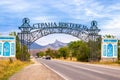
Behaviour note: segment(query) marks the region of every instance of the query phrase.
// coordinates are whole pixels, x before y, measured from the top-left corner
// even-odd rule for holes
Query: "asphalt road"
[[[120,68],[111,67],[98,65],[89,64],[74,62],[67,62],[56,60],[49,60],[37,59],[37,60],[50,68],[59,74],[67,80],[120,80]]]

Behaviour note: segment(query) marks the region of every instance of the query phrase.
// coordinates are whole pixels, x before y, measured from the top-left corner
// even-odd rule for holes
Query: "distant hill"
[[[38,44],[34,42],[31,46],[30,49],[34,49],[45,50],[48,48],[55,49],[55,50],[60,48],[61,47],[65,46],[69,43],[64,43],[57,40],[55,42],[44,46]]]
[[[34,56],[36,56],[36,53],[42,51],[47,50],[47,48],[50,48],[55,50],[59,49],[59,48],[67,45],[69,43],[64,43],[57,40],[55,42],[44,46],[38,44],[34,42],[31,46],[30,49],[30,54]]]
[[[30,47],[30,49],[42,49],[46,46],[42,46],[34,42]]]
[[[67,43],[59,42],[61,41],[56,40],[54,43],[46,45],[45,48],[50,48],[55,50],[67,45]]]

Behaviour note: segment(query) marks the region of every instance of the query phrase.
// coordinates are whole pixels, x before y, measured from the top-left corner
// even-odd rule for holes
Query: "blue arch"
[[[9,42],[5,42],[3,45],[3,56],[10,56],[10,43]]]
[[[113,57],[113,45],[112,44],[108,44],[107,49],[107,56],[109,57]]]

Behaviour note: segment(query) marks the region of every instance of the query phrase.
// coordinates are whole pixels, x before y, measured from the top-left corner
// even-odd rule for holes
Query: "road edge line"
[[[43,65],[49,69],[54,72],[65,80],[68,80],[66,77],[56,71],[48,66],[42,62],[41,62]]]

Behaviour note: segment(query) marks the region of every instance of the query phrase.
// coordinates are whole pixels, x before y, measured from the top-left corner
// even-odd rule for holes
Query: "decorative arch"
[[[59,33],[68,34],[76,37],[84,41],[93,40],[97,40],[95,39],[101,35],[98,35],[98,34],[100,30],[99,28],[98,30],[97,23],[96,21],[92,21],[91,24],[90,28],[89,28],[86,26],[81,24],[67,23],[62,22],[56,23],[56,22],[40,23],[36,23],[31,26],[29,23],[30,23],[30,20],[28,18],[24,18],[22,22],[24,23],[18,28],[22,31],[19,34],[18,32],[18,36],[22,44],[29,46],[30,45],[35,41],[42,37],[52,34]]]

